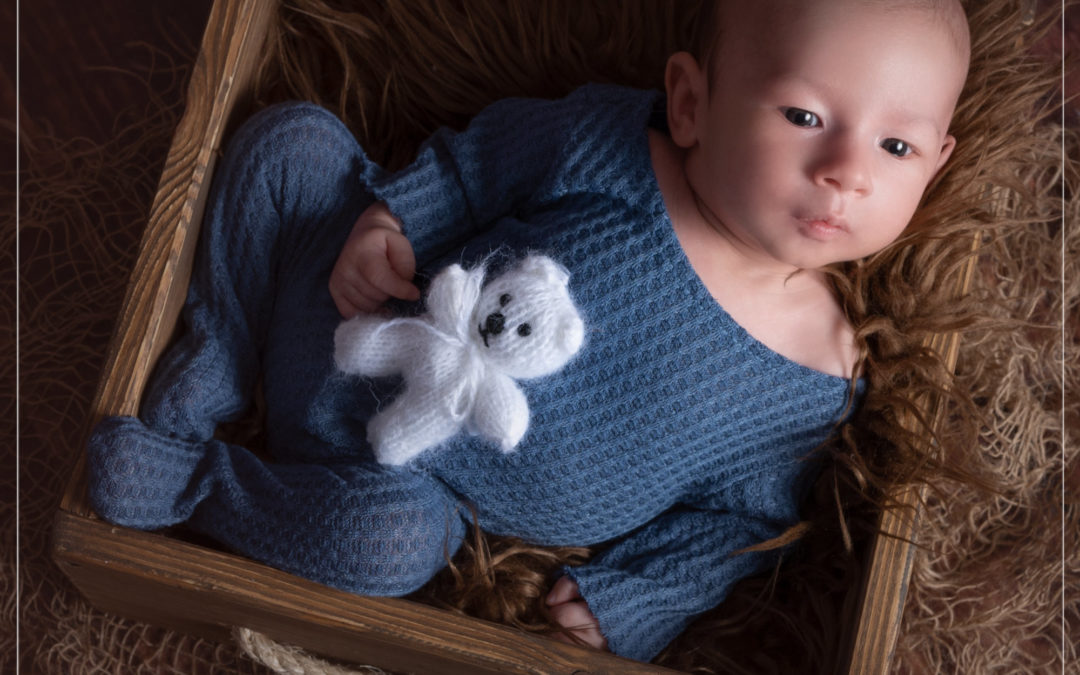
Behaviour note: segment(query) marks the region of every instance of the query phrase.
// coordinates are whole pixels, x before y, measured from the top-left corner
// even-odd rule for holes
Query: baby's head
[[[966,19],[957,0],[762,0],[752,3],[718,2],[713,16],[715,36],[698,59],[685,52],[672,56],[667,66],[668,118],[673,141],[685,150],[684,168],[702,215],[768,259],[794,268],[817,268],[830,263],[861,258],[887,246],[905,230],[930,180],[947,160],[956,142],[947,130],[968,69],[969,43]]]

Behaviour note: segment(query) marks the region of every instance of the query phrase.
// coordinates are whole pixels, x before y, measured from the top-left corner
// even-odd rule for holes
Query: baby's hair
[[[970,57],[970,39],[968,21],[962,4],[956,0],[853,0],[858,3],[881,6],[885,10],[894,12],[909,9],[917,9],[927,11],[946,31],[951,43],[963,57],[966,65]],[[724,0],[701,0],[701,7],[691,37],[688,50],[706,70],[711,86],[715,71],[718,51],[717,47],[721,44],[724,27],[724,14],[721,10]]]
[[[931,16],[945,29],[951,43],[965,60],[965,69],[970,59],[970,31],[967,17],[963,5],[957,0],[859,0],[863,3],[881,5],[885,11],[897,11],[914,8],[930,12]]]
[[[710,90],[711,92],[712,76],[715,71],[716,53],[716,47],[721,41],[721,21],[719,7],[721,0],[702,0],[701,6],[696,23],[694,25],[688,50],[707,71],[709,78]]]

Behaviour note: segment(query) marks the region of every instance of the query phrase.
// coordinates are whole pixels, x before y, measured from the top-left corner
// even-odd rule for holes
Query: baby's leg
[[[96,429],[90,443],[91,502],[112,523],[151,530],[187,520],[191,526],[243,554],[278,568],[319,582],[358,593],[376,595],[403,595],[416,589],[442,568],[447,557],[455,552],[463,539],[465,524],[456,500],[446,487],[427,475],[357,462],[326,464],[266,464],[247,450],[215,440],[202,442],[168,439],[134,418],[110,418]]]
[[[362,178],[369,166],[352,135],[329,112],[308,104],[293,104],[266,109],[239,129],[223,159],[208,204],[185,311],[185,333],[159,365],[143,403],[143,422],[129,417],[106,418],[89,440],[89,493],[94,509],[111,522],[149,530],[183,522],[252,558],[321,582],[362,593],[402,595],[424,583],[458,547],[465,529],[454,499],[436,479],[406,471],[391,471],[360,460],[364,434],[341,416],[351,411],[358,385],[334,372],[332,349],[334,328],[340,320],[326,286],[329,271],[357,215],[371,202]],[[260,370],[264,375],[271,449],[288,463],[266,464],[247,450],[210,439],[217,425],[244,412]],[[352,459],[333,463],[322,461],[335,457]]]
[[[220,422],[236,418],[247,409],[275,323],[293,325],[299,335],[288,343],[289,353],[275,361],[289,363],[303,378],[289,377],[287,396],[294,408],[301,408],[317,380],[328,373],[327,365],[302,338],[331,333],[337,318],[327,291],[314,280],[335,256],[349,231],[349,224],[370,201],[360,182],[364,157],[353,137],[331,113],[311,104],[286,104],[268,108],[247,121],[236,133],[219,166],[207,207],[184,315],[186,326],[180,341],[163,358],[144,399],[142,418],[156,429],[184,439],[208,440]],[[287,316],[281,309],[283,290],[292,296],[304,295],[303,307],[321,291],[326,300],[304,317]],[[296,424],[287,414],[271,415],[270,424]]]

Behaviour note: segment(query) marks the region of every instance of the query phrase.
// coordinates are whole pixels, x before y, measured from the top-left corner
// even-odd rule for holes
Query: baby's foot
[[[202,443],[179,440],[152,430],[135,417],[107,417],[93,430],[88,445],[88,494],[93,508],[105,519],[116,524],[147,530],[160,528],[186,521],[201,498],[192,480],[199,462],[205,455],[205,447]]]

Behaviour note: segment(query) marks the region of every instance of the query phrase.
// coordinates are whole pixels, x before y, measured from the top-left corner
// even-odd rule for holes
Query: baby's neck
[[[699,207],[682,170],[682,152],[666,135],[650,130],[650,148],[654,171],[675,233],[691,265],[708,291],[730,316],[756,339],[783,356],[813,369],[839,376],[850,376],[856,356],[852,331],[823,273],[817,270],[799,270],[768,259],[739,240],[718,222],[710,222],[710,216]]]

